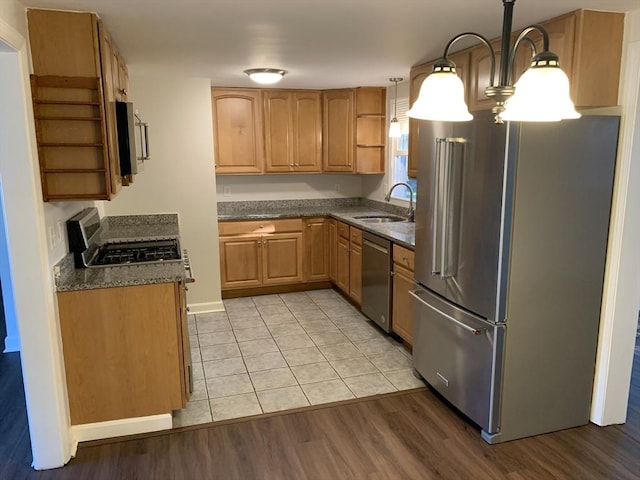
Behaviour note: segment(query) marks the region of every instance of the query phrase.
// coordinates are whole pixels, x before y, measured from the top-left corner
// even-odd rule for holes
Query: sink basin
[[[354,218],[358,219],[366,223],[378,223],[399,222],[406,221],[406,219],[402,217],[395,216],[389,215],[367,215],[363,216],[354,216]]]

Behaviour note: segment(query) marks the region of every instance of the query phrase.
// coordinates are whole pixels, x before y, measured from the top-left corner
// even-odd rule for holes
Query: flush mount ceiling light
[[[501,55],[498,76],[498,85],[495,84],[495,52],[489,41],[481,35],[471,32],[461,33],[449,41],[445,48],[443,57],[435,62],[432,74],[425,79],[420,89],[418,99],[407,113],[409,117],[421,119],[447,121],[468,121],[473,119],[464,100],[464,87],[461,79],[457,76],[455,63],[448,58],[450,48],[458,40],[465,37],[475,37],[490,50],[490,86],[485,89],[485,95],[495,101],[495,105],[492,109],[497,124],[507,120],[532,121],[555,121],[580,117],[569,96],[569,83],[566,74],[560,69],[557,55],[549,51],[549,37],[547,31],[540,25],[536,24],[526,27],[519,35],[511,47],[512,16],[515,0],[503,0],[504,11],[502,28],[501,51],[509,53]],[[530,67],[513,86],[513,68],[517,48],[524,41],[532,47],[534,54]],[[543,39],[543,52],[536,54],[534,42],[527,35],[534,31],[541,32]]]
[[[389,128],[389,132],[388,134],[389,138],[400,138],[401,134],[401,129],[399,121],[397,119],[397,101],[398,97],[397,92],[397,84],[403,80],[403,78],[394,78],[389,78],[390,81],[395,83],[394,106],[393,118],[391,119]]]
[[[256,68],[254,69],[249,69],[244,71],[254,82],[262,84],[272,84],[276,83],[282,79],[287,72],[281,69],[265,68]]]

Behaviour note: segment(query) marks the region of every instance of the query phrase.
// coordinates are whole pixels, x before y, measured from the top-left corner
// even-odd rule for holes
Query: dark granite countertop
[[[405,208],[369,200],[354,199],[358,201],[345,202],[325,200],[290,201],[264,202],[227,202],[218,204],[219,213],[218,217],[219,221],[236,221],[257,219],[302,218],[321,216],[329,216],[372,233],[381,236],[410,249],[414,249],[415,241],[415,224],[409,221],[381,223],[369,223],[355,217],[364,216],[393,214],[399,216],[405,216],[406,212]]]
[[[86,268],[75,268],[72,254],[68,254],[57,265],[61,271],[56,277],[56,285],[57,291],[70,291],[131,286],[162,283],[170,283],[184,280],[185,276],[184,264],[180,261],[173,262]],[[101,243],[179,237],[178,219],[177,214],[163,214],[161,215],[141,215],[105,217],[102,221]]]

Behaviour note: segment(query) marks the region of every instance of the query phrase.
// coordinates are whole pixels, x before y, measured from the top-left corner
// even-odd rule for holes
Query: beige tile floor
[[[332,289],[306,292],[259,296],[225,300],[225,312],[189,315],[189,327],[193,365],[194,391],[186,409],[174,412],[173,425],[178,427],[289,409],[420,387],[424,384],[414,377],[411,368],[411,355],[402,344],[389,337]]]

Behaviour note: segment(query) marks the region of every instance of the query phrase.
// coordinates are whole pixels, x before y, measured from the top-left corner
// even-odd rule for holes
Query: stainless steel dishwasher
[[[367,232],[363,232],[362,275],[362,294],[361,309],[363,313],[387,332],[391,332],[391,263],[392,259],[391,248],[391,242],[381,237]]]

